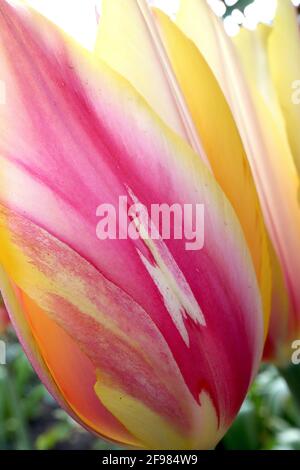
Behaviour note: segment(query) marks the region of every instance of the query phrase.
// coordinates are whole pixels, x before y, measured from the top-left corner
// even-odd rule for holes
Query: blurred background
[[[0,305],[0,341],[5,341],[6,355],[6,364],[0,365],[0,449],[35,449],[39,450],[90,449],[98,450],[105,449],[122,449],[94,437],[80,427],[58,407],[34,373],[16,338],[11,326],[7,326],[7,321],[4,311]],[[230,430],[219,445],[218,449],[267,450],[300,450],[300,412],[295,403],[284,380],[273,366],[263,365],[239,414]],[[218,16],[223,16],[228,34],[235,34],[241,26],[255,28],[259,21],[270,22],[274,13],[274,0],[255,1],[247,0],[208,0]],[[300,1],[292,0],[298,6]]]

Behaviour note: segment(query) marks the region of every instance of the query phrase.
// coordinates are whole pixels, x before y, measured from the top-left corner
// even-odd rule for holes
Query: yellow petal
[[[147,445],[147,449],[183,449],[181,450],[195,449],[197,445],[196,440],[178,433],[176,429],[171,427],[169,423],[139,400],[117,389],[115,384],[111,384],[109,379],[99,372],[97,384],[95,386],[95,391],[101,401],[108,410],[122,422],[124,426],[135,436]],[[200,397],[203,411],[201,415],[205,432],[205,437],[200,449],[207,449],[212,448],[215,437],[219,433],[217,420],[214,411],[213,405],[207,393],[203,391]]]
[[[177,21],[186,33],[195,43],[211,66],[229,103],[238,127],[256,184],[265,218],[271,238],[284,270],[285,277],[289,290],[293,310],[300,322],[300,291],[298,285],[300,274],[300,254],[299,245],[300,223],[300,207],[297,199],[298,187],[298,176],[283,123],[278,113],[274,113],[274,102],[272,107],[260,87],[261,82],[253,81],[246,73],[249,67],[245,66],[245,61],[250,61],[250,66],[257,67],[256,58],[253,63],[253,57],[257,58],[256,54],[248,55],[246,50],[239,57],[230,38],[226,35],[222,24],[210,10],[206,3],[199,0],[183,0]]]
[[[259,201],[245,151],[230,109],[222,92],[212,72],[203,57],[195,46],[176,26],[166,15],[159,10],[155,10],[156,19],[176,76],[203,144],[215,177],[232,204],[238,216],[251,252],[262,294],[267,327],[270,308],[271,276],[266,232]]]
[[[237,52],[242,63],[249,88],[252,103],[255,107],[257,123],[259,127],[255,133],[257,140],[257,148],[263,150],[262,144],[266,146],[266,150],[259,160],[252,157],[257,169],[257,183],[261,190],[261,194],[265,201],[265,214],[274,245],[285,272],[286,282],[290,290],[292,314],[296,314],[296,318],[291,318],[289,327],[298,328],[299,320],[299,299],[297,293],[297,273],[299,269],[299,258],[294,256],[290,244],[294,243],[295,250],[300,231],[300,211],[297,196],[299,181],[282,111],[271,76],[270,63],[268,59],[267,50],[271,35],[271,28],[261,26],[254,32],[243,30],[234,40]],[[276,268],[273,272],[274,286],[278,285],[279,278]],[[278,299],[274,304],[275,312],[271,324],[271,330],[275,321]],[[247,132],[254,131],[254,127],[245,120]],[[287,311],[285,300],[283,311]],[[259,179],[265,174],[264,179]],[[282,332],[286,329],[282,326]]]
[[[135,88],[146,100],[158,115],[177,133],[187,141],[207,164],[207,159],[203,149],[201,141],[196,131],[179,86],[162,43],[150,10],[145,0],[102,0],[102,11],[95,52],[98,56],[132,84]]]
[[[230,83],[227,82],[226,67],[219,46],[217,37],[218,35],[218,30],[217,19],[211,10],[206,1],[198,0],[180,0],[180,6],[176,16],[176,23],[180,28],[194,43],[198,48],[210,67],[214,74],[227,99],[230,97]]]
[[[291,353],[290,345],[294,339],[295,329],[294,318],[290,314],[291,307],[281,267],[275,252],[270,242],[269,251],[271,260],[272,274],[272,309],[268,333],[264,350],[264,360],[275,362],[278,364],[285,364]]]
[[[299,28],[295,9],[289,0],[281,0],[278,4],[277,13],[269,40],[268,47],[269,58],[271,75],[277,92],[279,101],[284,115],[290,145],[296,164],[299,174],[300,170],[300,137],[299,133],[300,119],[300,103],[297,104],[293,98],[295,84],[297,80],[300,80],[300,41]]]

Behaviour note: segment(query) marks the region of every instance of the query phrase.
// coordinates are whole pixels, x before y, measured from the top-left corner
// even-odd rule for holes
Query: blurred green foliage
[[[7,352],[6,365],[0,365],[0,450],[7,449],[25,450],[32,449],[42,450],[59,449],[93,449],[97,450],[106,449],[113,449],[117,447],[107,443],[93,436],[78,425],[62,410],[58,406],[37,377],[27,359],[13,333],[9,332],[4,339],[7,344]]]
[[[300,450],[300,413],[292,397],[285,381],[278,373],[275,367],[268,365],[263,365],[257,377],[246,400],[243,405],[238,416],[233,425],[223,440],[222,445],[227,449],[256,450]]]
[[[79,426],[62,410],[58,407],[34,373],[13,333],[11,332],[6,336],[7,346],[7,364],[0,367],[0,449],[35,449],[39,450],[58,449],[117,449],[117,447],[94,437]],[[233,425],[218,447],[219,449],[238,450],[273,449],[300,450],[300,414],[292,398],[288,388],[284,380],[273,366],[263,365],[259,374]]]

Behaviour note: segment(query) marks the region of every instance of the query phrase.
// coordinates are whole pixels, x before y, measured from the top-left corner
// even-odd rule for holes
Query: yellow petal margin
[[[183,95],[171,65],[166,51],[160,37],[150,9],[146,0],[102,0],[102,11],[95,50],[96,55],[131,83],[136,90],[141,94],[152,108],[164,121],[169,127],[186,140],[208,166],[209,164],[202,145],[201,139],[197,132]]]
[[[265,316],[265,333],[267,329],[270,309],[271,285],[271,273],[267,239],[265,226],[259,201],[245,151],[230,109],[222,92],[209,66],[194,44],[189,40],[167,16],[159,10],[155,10],[155,16],[167,51],[190,112],[202,141],[203,145],[214,175],[236,211],[245,235],[253,260],[262,296]]]

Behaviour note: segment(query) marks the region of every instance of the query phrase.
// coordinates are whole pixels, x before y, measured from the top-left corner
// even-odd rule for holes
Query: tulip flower
[[[170,449],[211,449],[220,440],[236,416],[260,363],[271,303],[271,276],[269,242],[260,201],[243,142],[244,132],[240,133],[225,95],[201,52],[168,17],[156,10],[152,12],[143,0],[108,0],[103,2],[95,52],[89,52],[52,23],[22,2],[18,7],[0,0],[0,78],[5,86],[5,103],[0,106],[0,155],[1,173],[0,196],[0,283],[5,302],[21,342],[36,371],[49,390],[67,412],[89,430],[112,441],[139,448]],[[121,196],[149,212],[154,204],[180,207],[202,205],[205,213],[205,240],[201,250],[187,250],[186,239],[163,238],[157,226],[156,237],[147,238],[143,213],[132,218],[138,237],[97,238],[99,207],[118,207]],[[194,217],[187,219],[187,233],[193,233]],[[131,218],[126,206],[121,217]],[[210,13],[205,10],[203,20],[210,21]]]

